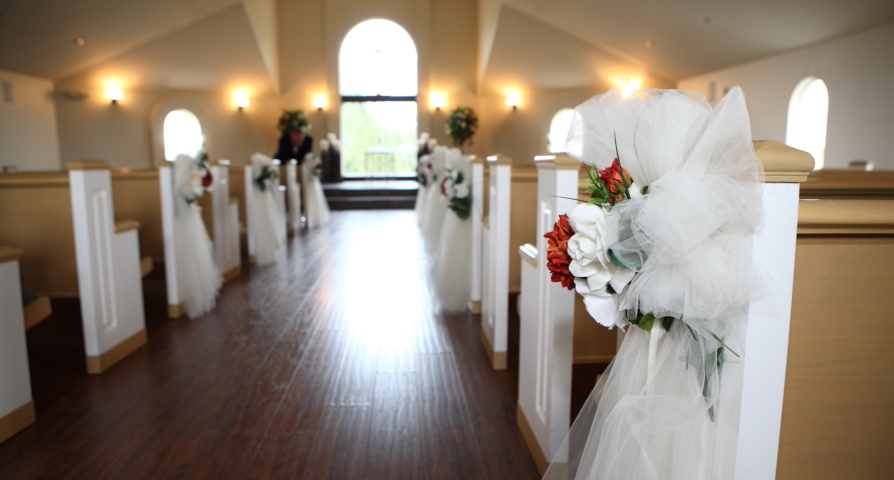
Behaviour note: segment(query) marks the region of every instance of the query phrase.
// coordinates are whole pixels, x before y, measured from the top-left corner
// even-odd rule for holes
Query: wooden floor
[[[293,236],[276,266],[244,269],[242,276],[224,286],[216,311],[194,320],[167,320],[161,276],[157,270],[144,282],[149,344],[102,376],[85,375],[77,301],[54,301],[54,315],[28,332],[37,423],[0,445],[0,479],[534,479],[539,477],[516,425],[517,357],[510,351],[510,370],[492,371],[480,343],[478,319],[467,314],[445,315],[434,309],[414,215],[411,210],[333,211],[331,226]]]

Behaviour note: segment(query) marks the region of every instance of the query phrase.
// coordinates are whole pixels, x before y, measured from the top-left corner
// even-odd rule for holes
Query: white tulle
[[[436,252],[439,237],[448,208],[446,202],[442,198],[439,182],[443,179],[447,161],[448,149],[443,146],[435,146],[432,155],[432,161],[433,181],[426,190],[426,197],[424,201],[424,210],[421,216],[421,230],[425,252],[431,255]],[[451,156],[461,155],[457,149]]]
[[[569,154],[601,170],[617,158],[637,184],[649,187],[646,195],[617,203],[607,215],[609,223],[617,225],[617,240],[610,247],[617,260],[637,274],[617,297],[619,309],[632,319],[642,312],[668,318],[674,319],[667,335],[657,326],[649,333],[631,325],[615,361],[595,389],[591,413],[578,416],[569,438],[570,474],[566,462],[557,461],[544,478],[606,479],[705,479],[728,478],[726,470],[733,461],[714,448],[716,437],[730,438],[732,426],[714,420],[720,409],[718,355],[732,355],[737,346],[723,346],[722,339],[744,327],[747,302],[752,298],[753,266],[751,241],[761,219],[760,165],[752,148],[749,118],[741,90],[736,86],[712,109],[699,93],[671,90],[643,90],[626,99],[616,90],[593,98],[577,107],[567,146]]]
[[[426,213],[426,201],[428,197],[428,191],[434,188],[435,179],[434,176],[432,154],[428,153],[420,156],[417,167],[417,176],[421,178],[417,194],[414,208],[417,218],[418,225],[422,227]]]
[[[174,238],[177,276],[178,280],[178,292],[184,304],[187,315],[192,318],[198,317],[214,308],[222,281],[221,273],[213,258],[213,245],[206,229],[197,203],[186,200],[197,195],[195,179],[190,176],[198,162],[191,157],[179,154],[174,163],[174,223],[175,233]]]
[[[414,205],[414,211],[416,215],[417,219],[417,224],[421,227],[422,223],[423,213],[425,210],[425,201],[427,197],[427,193],[428,187],[420,184],[417,190],[417,193]]]
[[[471,267],[471,222],[470,218],[462,219],[454,212],[448,208],[444,217],[433,259],[430,263],[433,283],[441,309],[448,311],[459,311],[467,308],[471,299],[471,285],[470,281]],[[469,182],[471,178],[471,157],[463,156],[458,149],[450,149],[445,158],[445,170],[461,171],[465,182]],[[446,204],[446,199],[440,197],[438,201]]]
[[[275,263],[277,249],[282,244],[281,237],[280,223],[281,217],[276,202],[274,190],[278,184],[272,183],[262,190],[254,181],[252,191],[254,197],[253,206],[251,214],[254,218],[255,229],[250,234],[254,236],[255,256],[255,262],[259,267]],[[257,153],[251,156],[253,171],[253,175],[257,178],[261,173],[264,166],[272,167],[273,163],[271,158],[263,154]]]
[[[682,322],[674,322],[666,333],[659,324],[650,332],[631,326],[618,354],[601,378],[576,419],[568,436],[559,451],[569,456],[555,458],[543,479],[550,480],[564,479],[587,480],[710,480],[728,478],[728,460],[719,455],[717,446],[719,405],[713,395],[706,399],[702,391],[716,392],[720,386],[717,374],[707,377],[699,372],[707,365],[700,359],[709,358]]]
[[[302,172],[302,189],[304,192],[304,205],[306,222],[307,228],[315,228],[329,223],[330,215],[330,209],[319,178],[314,172],[316,164],[316,160],[311,153],[307,157],[301,164]]]

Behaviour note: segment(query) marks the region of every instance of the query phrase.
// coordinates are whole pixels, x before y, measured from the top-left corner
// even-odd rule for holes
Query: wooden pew
[[[117,169],[112,172],[112,182],[115,193],[114,203],[115,211],[140,223],[140,242],[141,254],[150,261],[144,260],[144,276],[152,265],[151,260],[160,263],[168,263],[171,255],[166,255],[166,240],[160,169],[171,169],[167,165],[156,169]],[[210,195],[202,195],[198,200],[206,228],[215,246],[215,259],[226,281],[233,278],[241,272],[238,232],[233,239],[233,228],[238,228],[238,216],[234,221],[227,205],[235,200],[229,194],[228,162],[224,160],[221,167],[212,166],[213,184]],[[178,318],[184,314],[184,308],[176,290],[176,279],[172,277],[174,269],[166,269],[167,312],[169,318]]]
[[[894,199],[894,171],[827,170],[820,170],[811,173],[801,187],[800,199]]]
[[[249,164],[242,167],[243,176],[242,187],[242,199],[245,206],[245,222],[247,241],[248,261],[256,264],[256,246],[255,231],[259,228],[252,214],[253,206],[255,202],[254,188],[255,177],[260,173],[254,171],[253,166]],[[283,170],[279,160],[273,158],[273,165],[277,170],[278,176],[274,184],[274,199],[276,203],[278,216],[277,227],[278,244],[281,245],[285,242],[287,229],[285,207],[286,187],[281,184]]]
[[[140,169],[123,168],[113,170],[111,173],[115,212],[120,216],[138,221],[141,226],[139,233],[140,254],[149,264],[144,267],[151,267],[153,263],[164,263],[164,242],[162,230],[161,207],[159,188],[159,174],[157,169]]]
[[[74,246],[71,199],[68,174],[63,171],[51,172],[29,172],[0,174],[0,211],[0,244],[13,245],[24,245],[28,247],[19,259],[22,288],[48,297],[78,297],[77,271]]]
[[[581,296],[550,280],[545,257],[547,241],[542,235],[551,230],[559,215],[568,212],[578,203],[575,199],[584,198],[588,195],[581,181],[588,178],[587,169],[577,160],[565,154],[535,156],[538,177],[537,188],[536,236],[533,242],[518,247],[519,263],[521,271],[521,290],[519,302],[520,332],[519,363],[519,393],[517,411],[517,421],[539,470],[543,473],[549,464],[549,459],[555,456],[569,426],[571,401],[571,376],[573,363],[607,363],[614,357],[617,341],[617,330],[608,330],[592,320],[584,307]]]
[[[293,234],[301,229],[302,206],[301,177],[297,160],[291,158],[284,167],[285,171],[286,202],[287,206],[286,213],[288,234]]]
[[[237,277],[241,272],[241,226],[239,213],[240,201],[231,191],[235,184],[241,185],[241,180],[234,181],[229,177],[232,171],[229,160],[218,160],[211,165],[214,182],[214,187],[209,198],[212,208],[205,208],[202,202],[204,198],[200,200],[203,217],[208,225],[208,214],[212,217],[212,228],[209,232],[214,242],[214,253],[217,264],[221,271],[225,282]]]
[[[875,184],[868,183],[866,199],[838,199],[800,200],[791,326],[776,478],[783,480],[793,479],[888,478],[894,471],[894,399],[894,335],[890,326],[894,304],[891,288],[894,283],[894,198],[877,199]]]
[[[22,303],[18,261],[22,254],[21,250],[8,247],[0,247],[0,386],[0,444],[35,421],[35,412],[31,389]]]
[[[536,202],[536,170],[532,164],[515,163],[509,158],[501,155],[487,156],[488,168],[486,216],[482,219],[482,267],[481,334],[482,342],[495,370],[506,369],[508,346],[508,308],[511,294],[517,294],[520,290],[520,268],[515,256],[518,246],[533,241],[535,234]]]
[[[139,223],[132,220],[115,222],[110,174],[108,162],[86,160],[67,163],[68,172],[44,172],[0,175],[0,224],[5,226],[0,232],[0,243],[11,245],[26,245],[27,249],[20,259],[22,286],[35,293],[52,297],[79,297],[83,322],[87,369],[89,373],[101,373],[144,344],[146,340],[138,240]]]
[[[741,459],[728,471],[730,479],[772,478],[775,473],[785,379],[785,360],[788,342],[788,321],[791,310],[791,288],[795,261],[794,240],[797,212],[798,187],[812,167],[812,157],[773,141],[755,141],[755,150],[764,165],[765,175],[764,198],[766,221],[754,239],[755,256],[762,259],[769,275],[781,291],[777,297],[754,300],[749,311],[748,332],[737,332],[727,341],[732,345],[741,345],[745,354],[742,360],[734,358],[724,362],[723,395],[722,404],[737,403],[741,405],[741,418],[724,417],[717,420],[739,426],[737,437],[720,437],[718,448],[736,452],[732,455]],[[546,267],[544,233],[551,228],[559,214],[568,212],[576,202],[561,197],[581,198],[576,185],[580,178],[579,166],[565,158],[554,156],[541,162],[538,198],[538,244],[521,249],[524,282],[521,303],[521,337],[519,379],[518,424],[539,468],[543,472],[551,461],[564,461],[559,445],[569,425],[570,379],[573,345],[576,312],[582,310],[570,296],[575,294],[550,281]]]
[[[482,280],[483,269],[482,261],[483,239],[483,220],[487,207],[487,195],[488,189],[483,186],[488,174],[487,163],[483,157],[473,156],[471,167],[471,183],[472,211],[470,216],[472,241],[471,254],[471,281],[470,312],[474,315],[481,315]]]

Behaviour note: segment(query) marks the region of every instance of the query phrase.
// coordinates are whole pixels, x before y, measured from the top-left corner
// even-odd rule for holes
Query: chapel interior
[[[811,154],[815,166],[800,186],[791,335],[776,478],[888,478],[894,471],[894,337],[886,322],[894,305],[889,289],[894,277],[894,55],[894,1],[762,0],[743,2],[631,0],[101,0],[41,2],[6,0],[0,3],[0,220],[8,223],[22,204],[50,210],[54,202],[31,183],[38,176],[101,160],[115,177],[166,166],[163,120],[172,110],[187,109],[199,119],[209,160],[239,169],[256,153],[274,154],[280,134],[276,122],[284,110],[303,110],[309,118],[315,153],[322,153],[321,140],[348,139],[343,108],[357,93],[343,91],[341,48],[349,31],[366,20],[385,19],[404,29],[415,47],[415,92],[394,94],[415,103],[414,132],[444,146],[453,146],[444,121],[456,106],[475,109],[480,127],[461,153],[481,159],[496,155],[521,171],[534,169],[534,156],[562,151],[553,138],[556,115],[610,89],[684,89],[696,92],[714,106],[736,85],[744,91],[753,139],[779,142]],[[166,302],[164,253],[154,251],[141,281],[147,342],[100,374],[87,373],[78,293],[50,295],[48,317],[26,330],[35,420],[14,433],[0,420],[0,478],[507,478],[540,478],[547,463],[519,422],[519,290],[509,291],[509,350],[500,369],[483,343],[480,311],[441,312],[425,269],[428,261],[414,214],[415,170],[382,179],[363,172],[323,186],[333,211],[329,225],[291,230],[274,266],[254,266],[243,243],[240,270],[226,278],[215,309],[199,318],[173,318]],[[601,333],[600,355],[574,357],[572,417],[610,360],[616,334]],[[821,116],[820,136],[797,137],[797,117],[807,124]],[[367,188],[377,196],[340,204],[339,195]],[[54,233],[54,217],[37,214],[28,224]],[[825,91],[821,109],[804,93],[819,84]],[[140,203],[141,190],[121,191],[122,202]],[[28,251],[29,245],[13,245],[0,233],[0,246]],[[371,76],[388,77],[370,61]]]

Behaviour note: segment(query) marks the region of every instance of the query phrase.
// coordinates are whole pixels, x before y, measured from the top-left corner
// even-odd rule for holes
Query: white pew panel
[[[0,440],[0,444],[35,421],[35,411],[32,398],[26,342],[23,310],[21,300],[21,290],[18,261],[22,254],[21,250],[8,247],[0,247],[0,388]]]

